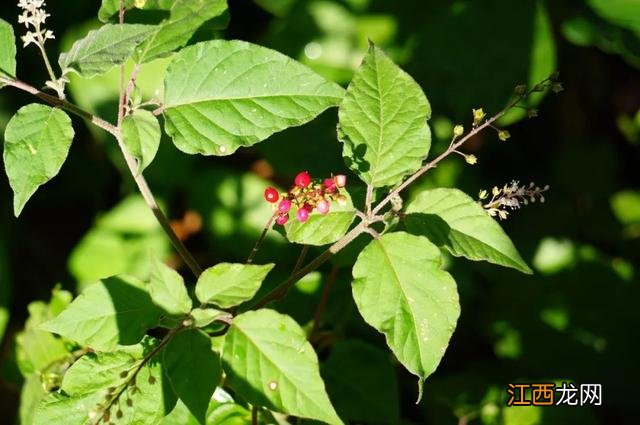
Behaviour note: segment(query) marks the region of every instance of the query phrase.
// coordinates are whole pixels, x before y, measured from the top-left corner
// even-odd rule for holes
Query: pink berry
[[[299,208],[296,214],[296,216],[299,222],[303,223],[307,221],[309,217],[310,212],[306,207],[303,207]]]
[[[268,202],[273,203],[277,202],[279,198],[279,196],[278,192],[275,188],[271,187],[267,187],[264,192],[264,197]]]
[[[328,201],[324,199],[322,199],[317,203],[316,208],[319,213],[323,215],[325,215],[329,212],[330,208],[330,205]]]
[[[279,204],[278,209],[279,212],[282,213],[288,213],[291,208],[292,204],[292,202],[288,199],[282,199]]]
[[[325,187],[326,192],[331,193],[332,193],[335,191],[336,187],[334,180],[329,178],[325,178],[327,179],[324,179],[323,183]]]
[[[308,187],[311,182],[311,177],[308,171],[303,171],[299,173],[298,173],[295,178],[294,180],[294,184],[299,187],[304,188]]]
[[[288,216],[287,214],[280,214],[276,219],[276,223],[279,225],[283,225],[287,222],[289,217]]]
[[[340,188],[345,187],[346,183],[346,176],[341,174],[339,175],[334,176],[334,181],[337,187]]]

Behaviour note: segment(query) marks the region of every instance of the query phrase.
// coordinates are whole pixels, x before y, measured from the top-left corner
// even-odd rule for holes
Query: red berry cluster
[[[346,175],[336,175],[332,177],[314,181],[307,171],[302,171],[295,176],[294,185],[287,193],[282,193],[282,198],[277,206],[276,224],[283,225],[288,221],[290,211],[293,207],[297,208],[296,217],[300,222],[304,222],[308,220],[310,214],[315,208],[319,214],[326,215],[330,209],[330,201],[335,201],[341,204],[346,203],[346,196],[340,193],[340,189],[346,186]],[[275,204],[280,199],[280,195],[276,189],[272,187],[267,187],[264,192],[264,196],[267,201]]]

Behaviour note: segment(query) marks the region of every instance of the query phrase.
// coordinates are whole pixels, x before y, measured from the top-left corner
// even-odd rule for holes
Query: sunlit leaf
[[[61,313],[53,319],[40,325],[41,329],[56,333],[98,350],[110,350],[115,348],[118,344],[127,345],[138,343],[149,329],[157,324],[161,312],[153,303],[142,282],[135,278],[123,276],[109,278],[88,287]]]
[[[448,345],[460,313],[460,309],[455,281],[449,274],[441,269],[441,254],[439,249],[425,238],[400,232],[386,234],[377,239],[372,240],[359,256],[353,268],[353,295],[358,308],[366,322],[385,335],[387,343],[398,359],[409,371],[418,376],[420,385],[436,369]]]
[[[170,15],[167,19],[159,24],[156,31],[137,49],[134,58],[138,63],[145,63],[160,57],[166,56],[173,51],[185,46],[199,27],[208,21],[221,15],[227,11],[227,0],[177,0],[171,2]]]
[[[339,103],[344,90],[339,86],[322,78],[303,65],[273,50],[241,41],[214,40],[187,47],[177,54],[167,71],[165,83],[165,130],[172,136],[177,147],[186,153],[199,153],[207,155],[229,155],[242,146],[249,146],[264,140],[272,134],[292,126],[300,125],[312,119],[324,110]]]
[[[261,265],[230,263],[221,263],[205,270],[198,279],[195,291],[197,298],[203,303],[212,303],[220,307],[225,308],[235,306],[252,298],[260,287],[264,279],[274,266],[274,264]]]
[[[39,187],[58,174],[68,154],[74,134],[70,119],[63,110],[39,104],[30,104],[19,109],[9,122],[5,130],[4,153],[5,170],[14,193],[14,213],[16,217],[20,214],[26,203]]]
[[[69,51],[60,55],[59,64],[64,74],[73,71],[86,78],[103,74],[115,66],[123,63],[133,54],[134,50],[155,28],[155,26],[135,24],[106,24],[96,30],[92,30],[83,38],[75,42]]]
[[[223,365],[229,384],[252,404],[300,417],[314,419],[333,424],[342,423],[331,405],[319,373],[317,357],[311,345],[307,342],[305,333],[295,321],[289,317],[267,309],[247,312],[236,316],[225,338],[223,353]]]
[[[430,130],[426,122],[431,116],[431,108],[420,86],[379,49],[371,44],[368,52],[350,84],[339,110],[338,138],[344,143],[343,156],[348,166],[358,174],[363,181],[375,187],[395,185],[406,175],[417,170],[428,153],[431,142]]]
[[[296,218],[294,208],[290,213],[289,221],[284,226],[287,238],[292,242],[309,245],[323,245],[333,243],[345,235],[349,228],[355,217],[355,209],[352,203],[350,196],[347,196],[346,204],[341,205],[336,202],[331,202],[329,214],[323,215],[314,210],[310,215],[307,221],[303,223],[299,222]]]
[[[530,269],[521,257],[510,239],[504,232],[498,223],[473,199],[458,189],[450,189],[440,188],[421,192],[406,208],[406,227],[412,233],[426,236],[431,242],[448,250],[454,255],[465,257],[472,260],[482,260],[504,266],[513,268],[525,273],[531,273]]]
[[[15,77],[16,71],[16,46],[13,28],[9,23],[1,19],[0,20],[0,45],[2,48],[0,51],[0,75],[11,77]],[[4,86],[4,84],[0,82],[0,88]]]
[[[183,315],[189,313],[192,307],[192,303],[187,291],[183,278],[174,270],[156,258],[154,258],[150,280],[148,288],[151,298],[154,303],[170,314],[175,315]]]
[[[153,160],[159,147],[161,135],[161,130],[157,119],[150,111],[139,109],[132,114],[125,117],[122,123],[122,134],[124,142],[132,155],[137,159],[138,163],[137,173],[140,174]]]

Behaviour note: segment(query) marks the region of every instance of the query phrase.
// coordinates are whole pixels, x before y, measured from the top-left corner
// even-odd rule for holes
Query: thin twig
[[[273,301],[280,299],[285,296],[289,288],[308,273],[314,270],[363,233],[369,233],[369,226],[385,206],[404,189],[429,170],[436,167],[438,163],[444,159],[477,134],[497,120],[522,100],[527,97],[541,85],[550,79],[549,77],[523,94],[516,97],[504,108],[495,115],[474,128],[456,142],[452,142],[447,149],[433,160],[423,166],[394,189],[383,199],[364,217],[358,216],[362,221],[348,233],[304,267],[274,288],[254,305],[254,309],[260,308]],[[376,232],[371,232],[374,237]]]
[[[254,405],[253,407],[252,405],[251,417],[251,421],[252,425],[258,425],[258,407]]]
[[[191,271],[197,276],[201,275],[202,269],[172,229],[167,218],[160,209],[145,179],[141,174],[137,174],[137,164],[135,159],[128,151],[121,136],[119,129],[112,124],[96,116],[63,99],[61,99],[41,91],[30,85],[21,81],[0,76],[0,82],[24,91],[34,95],[51,105],[55,107],[59,107],[71,113],[87,120],[106,131],[115,137],[122,152],[128,167],[140,192],[148,206],[151,210],[163,229],[170,239],[174,247]]]
[[[294,273],[287,279],[281,283],[259,300],[253,307],[253,309],[261,308],[270,302],[278,300],[284,297],[290,288],[300,279],[310,272],[316,269],[335,254],[341,250],[361,234],[364,232],[365,227],[364,222],[361,222],[338,241],[305,266]]]
[[[135,83],[139,72],[141,67],[140,64],[136,63],[133,68],[131,72],[128,84],[124,93],[123,105],[124,109],[123,114],[127,115],[126,114],[127,110],[127,106],[131,98],[132,93],[135,88]]]
[[[366,190],[365,208],[366,216],[370,216],[371,214],[371,207],[373,195],[373,185],[369,184],[368,183]]]
[[[264,227],[261,234],[259,238],[256,242],[247,260],[247,264],[251,264],[260,248],[265,238],[267,233],[271,227],[277,214],[277,213],[272,214],[267,223]]]
[[[295,264],[293,269],[291,273],[291,275],[295,274],[300,268],[302,265],[307,254],[309,249],[309,245],[303,245]]]
[[[318,304],[315,311],[312,324],[312,327],[309,333],[308,340],[313,343],[315,339],[316,333],[319,328],[320,322],[328,301],[330,292],[336,280],[339,269],[335,264],[328,275]]]
[[[381,201],[377,205],[372,212],[373,215],[377,214],[380,210],[390,202],[392,198],[400,193],[404,189],[429,170],[436,167],[438,163],[447,157],[470,139],[483,130],[491,125],[524,98],[531,94],[531,90],[525,94],[517,97],[504,108],[496,114],[479,125],[475,127],[468,133],[456,142],[451,144],[446,150],[433,160],[427,163],[393,190]]]

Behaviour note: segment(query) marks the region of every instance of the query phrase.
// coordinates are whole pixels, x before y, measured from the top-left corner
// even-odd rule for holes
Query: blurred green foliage
[[[276,305],[304,325],[310,323],[324,283],[336,277],[318,333],[321,360],[331,397],[353,390],[365,405],[384,406],[378,416],[408,424],[584,424],[635,423],[640,415],[634,384],[640,379],[637,301],[640,295],[640,155],[638,148],[640,129],[640,4],[633,0],[456,0],[392,1],[376,0],[239,0],[230,2],[230,26],[222,36],[253,41],[292,56],[339,83],[347,84],[372,39],[417,80],[432,103],[433,153],[445,150],[454,124],[471,125],[471,108],[482,107],[490,114],[502,107],[517,84],[532,84],[558,69],[566,91],[556,98],[532,98],[541,118],[527,119],[524,109],[505,117],[502,124],[513,123],[507,144],[490,132],[475,138],[467,147],[480,161],[470,168],[454,157],[429,173],[406,195],[405,203],[419,189],[438,186],[459,187],[471,195],[514,179],[552,185],[547,202],[514,213],[503,226],[537,274],[531,276],[447,257],[447,266],[458,282],[463,315],[439,370],[425,383],[425,398],[417,407],[415,381],[392,357],[382,355],[383,338],[363,323],[351,300],[349,250],[293,288],[287,299]],[[115,144],[103,132],[74,119],[77,136],[62,172],[33,197],[19,221],[11,218],[11,194],[4,173],[0,173],[0,327],[1,342],[0,401],[7,423],[29,423],[30,406],[44,394],[42,368],[65,359],[72,347],[56,339],[41,350],[28,348],[35,323],[49,313],[64,292],[56,289],[51,305],[43,303],[56,283],[76,292],[96,278],[123,272],[144,276],[148,273],[150,251],[180,265],[150,213],[137,196]],[[318,177],[346,171],[335,136],[336,112],[331,109],[309,124],[274,135],[265,142],[221,160],[181,154],[165,139],[153,164],[145,172],[153,190],[162,200],[200,262],[207,267],[221,261],[244,261],[271,212],[261,195],[266,184],[285,186],[300,169]],[[506,408],[507,382],[555,382],[602,383],[604,403],[601,408]],[[66,51],[73,40],[98,24],[96,3],[71,0],[48,5],[57,39],[48,47]],[[119,80],[116,70],[85,81],[72,74],[69,89],[73,102],[112,121],[115,117]],[[289,274],[300,250],[272,231],[256,261],[278,263],[266,285],[271,286]],[[167,58],[142,66],[139,91],[145,100],[160,96]],[[47,79],[34,49],[18,49],[19,77],[37,86]],[[0,94],[0,130],[29,97],[6,88]],[[334,403],[339,412],[357,421],[371,421],[371,411]],[[361,377],[350,351],[376,365],[379,375]],[[20,33],[12,2],[0,5],[0,15]],[[165,423],[191,423],[187,411],[179,406]],[[227,423],[248,423],[248,412],[236,405]],[[208,417],[223,413],[224,397],[209,405]],[[339,380],[344,373],[360,385],[346,389]],[[362,340],[351,347],[340,341],[347,337]],[[349,175],[349,184],[358,192],[357,177]],[[213,28],[205,28],[207,37],[220,34]]]

